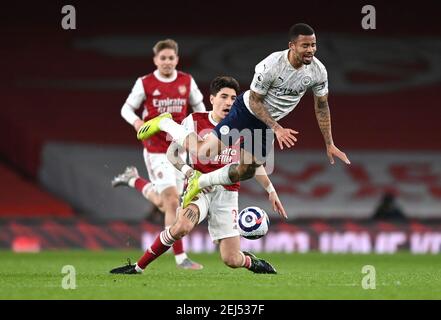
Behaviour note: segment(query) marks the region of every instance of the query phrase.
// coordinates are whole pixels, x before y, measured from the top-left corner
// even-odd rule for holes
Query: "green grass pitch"
[[[177,269],[172,254],[167,254],[151,264],[142,275],[112,275],[107,272],[112,268],[123,264],[128,256],[134,261],[141,255],[142,251],[50,251],[34,254],[16,254],[6,251],[0,251],[0,299],[176,299],[180,300],[205,299],[352,299],[441,299],[441,255],[413,255],[406,253],[391,255],[341,255],[313,253],[303,254],[260,254],[278,269],[278,275],[263,275],[255,274],[243,269],[231,269],[223,265],[218,254],[191,254],[192,258],[204,264],[204,269],[200,271],[184,270]],[[64,265],[73,265],[76,271],[76,289],[66,290],[62,288],[62,280],[65,275],[61,271]],[[365,275],[361,272],[364,265],[371,265],[375,267],[376,275],[376,288],[367,290],[362,288],[362,280]]]

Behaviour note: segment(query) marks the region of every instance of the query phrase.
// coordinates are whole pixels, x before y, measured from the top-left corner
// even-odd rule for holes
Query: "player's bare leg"
[[[165,212],[165,227],[171,226],[174,224],[177,218],[177,211],[179,204],[179,196],[176,187],[169,187],[162,191],[161,197]],[[177,265],[178,267],[186,269],[202,269],[202,266],[199,264],[190,260],[184,251],[182,241],[180,240],[182,237],[176,238],[176,240],[173,244],[173,248]]]
[[[198,223],[200,214],[198,206],[194,204],[190,204],[187,208],[183,209],[184,208],[178,208],[178,216],[175,223],[170,227],[170,232],[173,236],[177,240],[182,238],[190,233]]]
[[[255,273],[268,273],[272,274],[277,273],[273,266],[264,260],[258,258],[252,254],[240,251],[240,239],[239,235],[234,237],[226,238],[220,240],[220,245],[219,245],[221,257],[224,263],[228,266],[232,268],[246,268]]]
[[[136,264],[129,264],[125,266],[114,268],[109,272],[116,274],[139,274],[152,262],[164,253],[177,241],[182,241],[181,239],[193,230],[193,229],[197,224],[199,220],[199,210],[197,206],[192,203],[188,208],[184,209],[180,208],[176,220],[171,227],[164,229],[157,237],[151,246],[137,262]],[[200,269],[203,267],[201,266],[194,269]]]
[[[219,240],[219,248],[221,257],[223,262],[228,266],[232,268],[237,268],[249,266],[252,263],[249,259],[248,264],[245,257],[240,250],[240,236],[231,237]]]
[[[176,209],[178,208],[179,204],[179,196],[176,187],[167,187],[160,195],[163,203],[165,214],[165,224],[166,226],[170,226],[175,222],[176,218]]]
[[[165,209],[160,195],[152,188],[150,190],[146,190],[146,192],[143,192],[144,197],[151,202],[163,213],[165,213]]]

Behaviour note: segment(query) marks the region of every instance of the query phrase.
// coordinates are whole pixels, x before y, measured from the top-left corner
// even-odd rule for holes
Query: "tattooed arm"
[[[331,164],[334,164],[333,156],[335,155],[347,164],[351,164],[345,153],[339,150],[334,144],[332,136],[331,125],[331,120],[330,111],[328,103],[328,95],[318,97],[314,95],[314,102],[315,112],[319,127],[324,138],[327,150],[327,154]]]
[[[325,141],[326,146],[332,145],[333,143],[332,135],[331,130],[331,122],[330,111],[328,103],[328,97],[327,95],[320,97],[314,96],[314,102],[315,112],[319,127],[321,131]]]
[[[264,97],[263,95],[257,93],[252,90],[250,90],[249,102],[251,110],[252,110],[258,119],[259,119],[263,122],[270,128],[274,130],[277,128],[281,127],[272,117],[265,106],[263,101]]]
[[[297,140],[294,135],[298,133],[298,132],[288,128],[284,128],[276,121],[271,116],[263,102],[264,96],[255,92],[252,90],[250,90],[250,95],[249,100],[250,108],[258,119],[265,123],[267,126],[273,130],[276,136],[279,143],[280,148],[283,149],[283,145],[286,145],[288,148],[294,145]]]

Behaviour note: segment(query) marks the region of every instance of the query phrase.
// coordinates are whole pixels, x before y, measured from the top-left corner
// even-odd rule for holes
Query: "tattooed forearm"
[[[199,218],[199,213],[190,208],[185,208],[184,211],[183,216],[185,217],[193,223],[196,224],[198,222]]]
[[[328,103],[327,98],[317,98],[315,102],[315,112],[318,123],[319,126],[325,141],[326,145],[330,145],[334,143],[333,142],[331,130],[331,122],[330,111]]]
[[[260,95],[256,93],[251,90],[250,93],[250,107],[258,119],[259,119],[263,122],[270,128],[274,130],[275,129],[279,126],[280,126],[272,117],[265,106],[263,102],[263,96]]]

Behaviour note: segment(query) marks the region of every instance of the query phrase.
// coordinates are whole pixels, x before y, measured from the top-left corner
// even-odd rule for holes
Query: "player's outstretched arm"
[[[327,150],[327,154],[331,164],[334,164],[334,160],[333,156],[337,157],[347,164],[351,164],[345,153],[341,151],[335,146],[332,138],[331,123],[331,119],[329,106],[328,101],[328,95],[318,97],[314,95],[314,104],[316,117],[321,131],[324,138]]]
[[[278,213],[281,216],[287,219],[288,218],[285,210],[272,183],[269,178],[263,165],[261,165],[256,169],[255,178],[264,189],[268,192],[269,196],[269,200],[272,205],[274,211]]]
[[[250,96],[249,101],[251,110],[253,111],[257,118],[264,122],[267,126],[273,130],[279,143],[280,148],[283,149],[284,145],[289,148],[293,146],[297,140],[294,135],[299,133],[296,131],[288,128],[284,128],[274,120],[268,111],[264,104],[263,100],[264,96],[257,93],[250,89]]]

